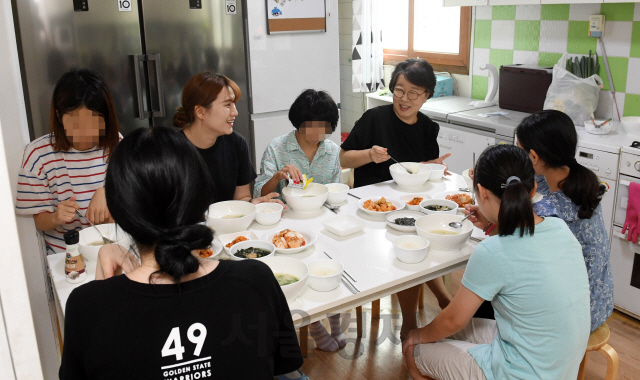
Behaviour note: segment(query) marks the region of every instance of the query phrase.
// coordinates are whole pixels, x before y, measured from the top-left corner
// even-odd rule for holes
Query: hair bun
[[[190,122],[185,111],[184,111],[183,107],[179,107],[178,106],[177,111],[174,115],[173,120],[173,125],[179,128],[185,128],[189,123]]]
[[[193,250],[206,248],[210,246],[213,239],[213,231],[205,225],[199,224],[194,225],[183,226],[160,232],[161,235],[157,242],[155,250],[155,258],[161,270],[171,276],[177,281],[186,275],[196,272],[200,265],[199,260],[190,252]]]

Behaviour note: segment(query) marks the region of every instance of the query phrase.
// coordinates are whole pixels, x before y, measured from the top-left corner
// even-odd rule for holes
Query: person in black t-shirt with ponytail
[[[105,192],[107,204],[115,222],[134,240],[140,255],[141,265],[126,266],[120,245],[106,245],[101,248],[95,278],[109,278],[90,282],[75,289],[66,303],[64,347],[59,379],[228,379],[232,378],[273,380],[274,375],[288,373],[300,367],[303,361],[288,305],[280,287],[270,268],[258,260],[224,261],[200,259],[198,250],[207,249],[213,241],[213,231],[204,224],[206,212],[214,195],[206,190],[214,185],[204,163],[192,144],[178,133],[167,128],[159,127],[151,129],[142,128],[125,137],[113,152],[106,176]],[[103,268],[103,255],[119,256],[119,258]],[[123,268],[113,267],[114,263],[122,263],[127,274],[115,276]]]

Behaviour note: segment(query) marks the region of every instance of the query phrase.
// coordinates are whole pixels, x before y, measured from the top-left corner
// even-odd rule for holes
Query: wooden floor
[[[363,318],[365,325],[363,337],[356,340],[355,310],[351,314],[351,323],[346,326],[350,319],[343,316],[343,326],[348,342],[345,348],[336,352],[327,353],[316,349],[311,350],[301,369],[313,380],[366,380],[411,379],[402,359],[399,331],[401,324],[401,318],[399,306],[395,295],[381,299],[381,319],[371,321],[371,304],[364,305],[365,318]],[[640,380],[640,322],[614,310],[614,313],[607,322],[610,328],[611,336],[609,343],[618,353],[620,361],[618,380]],[[591,353],[587,367],[586,380],[604,379],[606,372],[606,361],[599,353]],[[440,310],[434,297],[425,286],[424,296],[426,305],[420,312],[420,325],[424,325],[433,319]],[[463,270],[453,273],[452,289],[454,293],[459,286]],[[314,348],[313,341],[309,337],[309,347]]]

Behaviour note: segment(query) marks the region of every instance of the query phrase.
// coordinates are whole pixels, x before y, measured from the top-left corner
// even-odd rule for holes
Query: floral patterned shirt
[[[341,179],[341,168],[339,156],[340,147],[329,139],[320,142],[318,149],[311,163],[298,143],[295,134],[295,130],[287,134],[276,138],[269,144],[264,153],[261,162],[260,173],[254,185],[254,197],[260,197],[262,188],[276,173],[288,164],[293,164],[304,174],[309,178],[313,177],[313,182],[321,184],[339,183]],[[282,193],[282,189],[288,184],[283,180],[278,183],[275,191],[281,195],[277,198],[285,202]]]
[[[591,331],[602,325],[611,314],[614,306],[613,295],[613,280],[610,262],[610,251],[609,240],[604,223],[601,205],[598,205],[591,219],[578,219],[578,207],[562,191],[550,192],[544,176],[536,176],[536,181],[538,185],[537,192],[544,195],[543,199],[533,205],[535,213],[540,216],[554,216],[564,220],[581,245],[588,274],[591,297],[590,301],[591,321]]]

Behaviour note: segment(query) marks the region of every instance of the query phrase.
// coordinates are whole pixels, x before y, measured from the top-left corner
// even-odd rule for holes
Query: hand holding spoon
[[[460,228],[463,226],[462,222],[463,222],[476,213],[476,211],[472,211],[472,212],[468,214],[468,215],[458,222],[453,222],[449,223],[449,226],[453,228]]]

